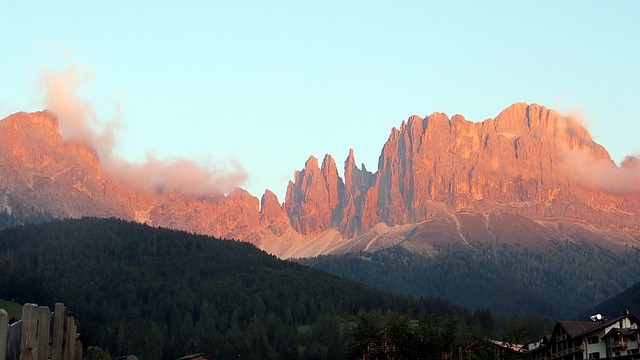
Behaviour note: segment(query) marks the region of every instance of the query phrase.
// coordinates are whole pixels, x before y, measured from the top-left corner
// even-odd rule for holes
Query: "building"
[[[549,344],[551,335],[545,335],[542,339],[525,344],[524,347],[525,350],[528,354],[528,358],[531,360],[550,360],[550,354],[548,344]]]
[[[640,359],[639,348],[638,325],[639,319],[625,310],[623,316],[610,320],[595,316],[589,321],[559,321],[554,328],[548,343],[544,350],[547,356],[552,360],[579,360],[618,359],[623,360]]]
[[[393,360],[398,358],[398,350],[391,340],[391,335],[388,329],[384,329],[386,330],[381,331],[375,339],[371,339],[367,344],[366,350],[363,353],[362,360]]]
[[[462,351],[462,358],[469,358],[473,357],[478,358],[487,358],[499,360],[514,359],[520,359],[527,358],[528,353],[524,345],[501,341],[487,339],[474,342]]]
[[[521,346],[492,340],[488,340],[481,344],[477,342],[471,345],[463,351],[463,357],[469,357],[480,350],[489,351],[488,356],[495,359],[526,358],[530,360],[597,360],[601,359],[620,360],[640,360],[640,338],[639,319],[626,310],[622,316],[612,319],[606,319],[599,315],[591,317],[591,321],[558,321],[555,326],[551,335],[546,336],[539,340]]]

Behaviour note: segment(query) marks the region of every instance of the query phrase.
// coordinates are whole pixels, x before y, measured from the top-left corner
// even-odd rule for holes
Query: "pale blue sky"
[[[124,104],[122,120],[125,125],[118,133],[116,152],[131,161],[141,161],[150,150],[161,158],[181,157],[225,163],[234,157],[250,175],[243,187],[259,198],[267,187],[283,201],[287,183],[311,154],[321,159],[327,152],[333,155],[340,170],[350,148],[354,149],[357,163],[364,162],[369,170],[376,170],[379,153],[391,130],[413,114],[424,116],[436,111],[477,121],[496,116],[504,108],[517,101],[537,103],[566,112],[582,107],[594,139],[609,150],[614,160],[621,161],[626,154],[640,154],[640,1],[447,1],[440,4],[424,1],[340,1],[55,1],[6,1],[0,4],[2,44],[0,75],[0,118],[18,111],[34,111],[45,108],[37,84],[44,68],[54,72],[72,66],[91,70],[96,78],[80,87],[82,99],[91,102],[104,122],[115,115],[116,103]]]

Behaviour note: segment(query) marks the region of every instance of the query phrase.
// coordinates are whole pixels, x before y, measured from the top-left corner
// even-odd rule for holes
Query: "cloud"
[[[65,141],[75,141],[95,147],[100,154],[104,155],[112,151],[115,139],[114,132],[119,125],[118,119],[105,124],[103,131],[99,133],[94,128],[101,124],[92,105],[80,98],[77,94],[78,88],[84,83],[93,80],[94,75],[91,71],[73,66],[69,66],[65,69],[56,73],[47,70],[43,71],[39,83],[39,87],[44,93],[44,101],[47,108],[58,116],[60,133]]]
[[[220,166],[215,166],[209,161],[205,166],[201,166],[193,160],[181,158],[171,159],[158,159],[153,153],[148,154],[144,163],[133,163],[114,157],[105,163],[105,171],[115,175],[124,184],[137,190],[144,191],[152,191],[159,195],[169,192],[175,192],[193,195],[215,195],[221,193],[227,193],[245,181],[247,177],[245,172],[237,161],[231,161],[232,167],[231,172]]]
[[[596,159],[586,151],[580,150],[567,150],[564,154],[564,161],[568,165],[571,178],[580,185],[593,189],[618,194],[640,193],[640,161],[638,157],[628,156],[619,167],[613,161],[601,159]]]
[[[229,170],[222,164],[214,164],[209,158],[201,165],[193,160],[184,158],[160,159],[152,153],[148,154],[145,163],[132,163],[114,154],[114,148],[117,142],[116,133],[122,126],[122,104],[116,104],[116,116],[108,121],[101,121],[92,105],[78,96],[78,88],[85,83],[93,80],[95,76],[90,70],[71,65],[59,72],[43,71],[38,87],[43,91],[46,108],[58,116],[60,134],[65,142],[72,141],[84,144],[96,149],[100,157],[102,169],[107,173],[112,175],[122,184],[138,191],[162,193],[176,192],[191,195],[215,195],[229,192],[246,181],[247,174],[238,162],[231,160],[231,169]]]
[[[580,185],[592,189],[617,194],[623,194],[640,193],[640,161],[637,157],[629,156],[618,166],[610,157],[604,148],[593,142],[588,132],[584,127],[589,123],[585,121],[584,109],[572,110],[566,117],[564,121],[557,122],[557,126],[562,139],[559,143],[562,159],[571,180]]]

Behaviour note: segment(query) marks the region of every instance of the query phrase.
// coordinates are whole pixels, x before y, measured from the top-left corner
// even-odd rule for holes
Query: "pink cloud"
[[[585,120],[584,109],[578,109],[570,112],[563,122],[557,122],[558,130],[562,135],[560,145],[561,155],[570,179],[580,185],[592,189],[617,194],[627,194],[640,192],[640,162],[637,157],[628,156],[619,167],[610,157],[606,150],[594,142],[585,127],[589,124]]]
[[[231,171],[220,165],[215,166],[209,161],[204,167],[192,160],[183,158],[167,159],[159,159],[150,152],[143,163],[132,163],[113,156],[104,165],[105,171],[117,177],[120,182],[138,191],[152,191],[157,194],[172,192],[199,196],[204,195],[217,195],[221,193],[227,193],[246,181],[247,176],[241,165],[235,161],[231,161],[232,166]]]
[[[564,155],[564,160],[568,167],[571,178],[580,185],[593,189],[618,194],[627,194],[640,192],[640,162],[637,157],[629,156],[624,161],[621,166],[617,166],[613,161],[593,158],[588,152],[579,150],[567,150]]]
[[[100,157],[102,169],[116,178],[121,184],[139,191],[162,193],[175,192],[192,195],[215,195],[229,192],[246,181],[248,175],[237,161],[231,160],[231,170],[220,164],[215,164],[210,160],[206,161],[204,166],[193,160],[183,158],[161,159],[150,153],[144,163],[131,163],[115,155],[113,150],[117,141],[115,132],[122,127],[122,104],[116,104],[116,117],[106,122],[100,121],[92,104],[78,97],[78,90],[81,85],[94,79],[94,75],[90,70],[73,66],[69,66],[60,72],[43,71],[38,87],[43,91],[46,108],[58,116],[60,134],[65,142],[72,141],[84,144],[96,149]]]

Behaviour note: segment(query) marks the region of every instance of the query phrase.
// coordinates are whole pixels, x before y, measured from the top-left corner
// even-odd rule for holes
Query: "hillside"
[[[49,112],[17,113],[0,122],[0,227],[55,218],[100,217],[113,216],[142,223],[249,242],[283,259],[376,250],[397,245],[414,252],[426,252],[434,245],[463,244],[468,247],[518,244],[532,249],[559,240],[590,243],[613,249],[640,245],[640,190],[637,184],[639,160],[630,157],[619,166],[612,161],[605,148],[594,142],[587,130],[576,120],[536,104],[515,103],[494,117],[480,122],[470,122],[460,115],[450,117],[439,112],[425,117],[413,116],[391,131],[388,141],[383,146],[375,173],[357,165],[353,151],[346,157],[342,179],[332,155],[326,155],[321,163],[312,155],[287,186],[286,197],[282,203],[269,189],[258,199],[240,188],[225,194],[195,195],[164,191],[161,185],[143,192],[126,186],[120,179],[104,170],[97,152],[91,145],[62,140],[56,115]]]
[[[601,303],[591,308],[590,311],[584,313],[585,316],[599,313],[609,317],[613,317],[627,310],[631,311],[632,313],[636,313],[640,307],[640,282],[637,282],[630,287]]]
[[[398,297],[291,262],[280,260],[246,243],[227,241],[112,219],[85,218],[11,228],[0,231],[0,298],[51,306],[56,302],[64,302],[74,313],[86,344],[101,346],[115,356],[135,353],[145,359],[174,359],[189,353],[205,352],[216,359],[247,357],[259,359],[288,359],[303,358],[305,346],[323,346],[339,353],[325,353],[325,358],[339,358],[341,341],[338,320],[353,318],[361,310],[392,310],[417,316],[428,313],[438,318],[454,315],[470,320],[468,313],[441,300]],[[315,339],[298,332],[300,325],[311,326]],[[325,330],[317,330],[314,324],[324,324]]]
[[[6,300],[0,299],[0,307],[1,309],[5,309],[6,312],[7,310],[8,317],[9,319],[13,318],[17,318],[21,317],[22,311],[22,306],[18,303]]]
[[[538,249],[530,249],[517,245],[502,245],[498,247],[478,247],[472,250],[459,245],[440,248],[431,255],[413,253],[400,247],[388,248],[377,252],[339,255],[331,255],[298,260],[302,263],[397,294],[420,296],[437,296],[470,309],[489,309],[496,314],[546,316],[557,319],[571,319],[640,281],[640,264],[637,260],[640,253],[637,249],[629,249],[625,252],[614,252],[595,245],[555,242]],[[628,307],[638,303],[635,299],[626,298],[614,303]],[[610,313],[619,315],[624,309],[614,308]],[[607,302],[603,307],[609,309],[615,304]]]

